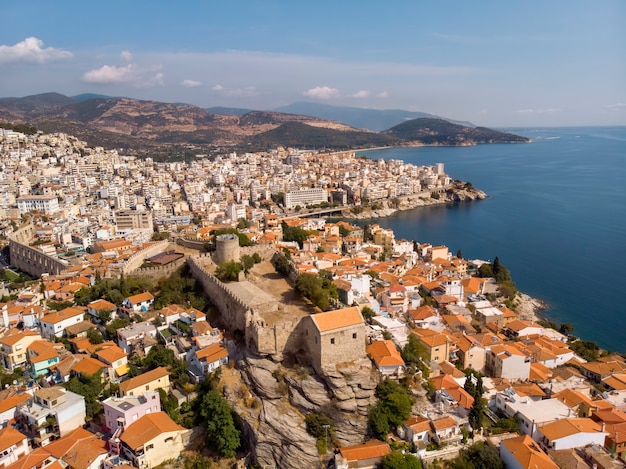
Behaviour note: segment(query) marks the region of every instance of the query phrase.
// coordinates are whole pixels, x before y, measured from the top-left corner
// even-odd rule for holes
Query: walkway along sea
[[[626,352],[626,338],[622,308],[624,286],[622,268],[626,263],[626,127],[543,128],[541,129],[505,129],[534,139],[531,144],[496,144],[467,147],[413,147],[356,152],[369,158],[399,159],[418,165],[445,162],[445,171],[454,178],[469,182],[489,195],[487,200],[444,206],[431,206],[397,213],[387,218],[367,220],[394,230],[397,238],[447,245],[453,253],[460,249],[465,257],[492,260],[497,256],[510,271],[519,290],[546,302],[550,308],[541,314],[559,323],[568,322],[574,325],[576,335],[614,351]]]

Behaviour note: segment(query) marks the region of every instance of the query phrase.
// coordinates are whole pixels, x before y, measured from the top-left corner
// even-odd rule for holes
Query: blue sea
[[[510,128],[504,130],[532,138],[530,144],[493,144],[468,147],[429,147],[399,148],[356,152],[369,158],[399,159],[418,165],[445,164],[445,170],[452,178],[470,182],[490,195],[487,200],[444,206],[431,206],[398,213],[391,217],[369,221],[394,230],[396,237],[448,246],[454,254],[460,249],[465,259],[493,260],[496,256],[509,269],[518,289],[547,303],[550,308],[541,315],[558,323],[569,322],[575,327],[574,334],[610,350],[626,353],[626,184],[626,127],[568,127],[564,128]]]

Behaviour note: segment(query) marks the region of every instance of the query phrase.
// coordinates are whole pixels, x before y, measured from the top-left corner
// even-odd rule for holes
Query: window
[[[149,389],[149,385],[146,385],[145,388],[146,391],[150,390]]]
[[[169,437],[165,439],[164,442],[167,443],[174,440],[174,438],[173,437]]]
[[[353,333],[352,336],[353,339],[356,339],[357,337],[357,333]]]
[[[145,451],[147,451],[153,448],[154,446],[153,444],[149,444],[151,445],[147,445],[145,448]]]
[[[335,344],[335,338],[331,338],[330,341],[331,344]]]

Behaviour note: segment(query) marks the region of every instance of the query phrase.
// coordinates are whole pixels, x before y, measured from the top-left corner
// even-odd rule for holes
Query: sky
[[[254,0],[209,1],[111,0],[104,2],[32,0],[6,3],[1,7],[0,50],[0,97],[19,97],[53,91],[69,96],[90,93],[167,102],[181,102],[205,107],[220,106],[268,110],[299,101],[365,108],[421,111],[492,127],[604,125],[626,125],[626,2],[621,0],[482,1],[452,0],[442,1]]]

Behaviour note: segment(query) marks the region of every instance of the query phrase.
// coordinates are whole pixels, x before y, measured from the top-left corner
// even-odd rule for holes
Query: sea
[[[489,197],[481,201],[424,207],[397,213],[390,217],[366,221],[394,230],[396,238],[446,245],[453,254],[460,250],[465,259],[493,260],[496,256],[509,269],[518,289],[547,303],[548,309],[539,314],[558,323],[571,323],[574,327],[574,334],[612,351],[626,352],[626,127],[553,127],[549,128],[515,128],[499,129],[532,138],[532,142],[525,144],[487,144],[468,147],[418,147],[382,149],[356,152],[372,159],[397,159],[417,165],[445,164],[444,171],[454,179],[471,182],[473,186],[486,192]]]

